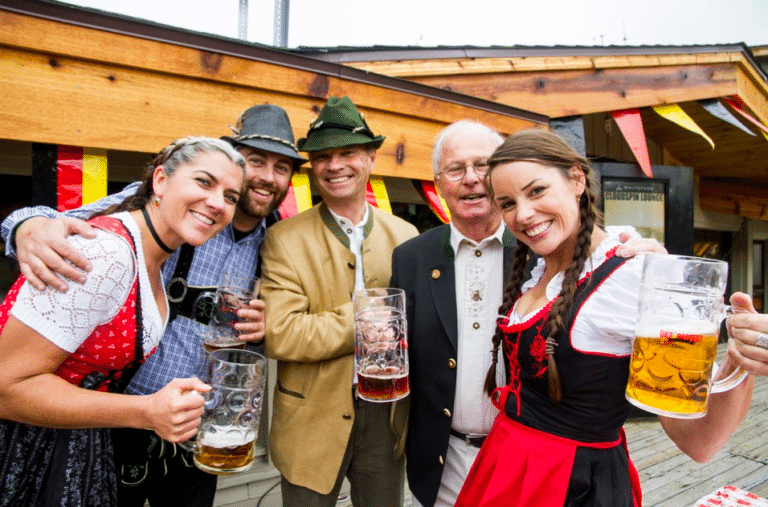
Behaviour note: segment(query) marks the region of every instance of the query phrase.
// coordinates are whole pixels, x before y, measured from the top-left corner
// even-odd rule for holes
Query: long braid
[[[498,310],[499,315],[507,315],[520,294],[523,281],[524,281],[524,271],[526,266],[530,251],[529,247],[522,243],[518,243],[513,261],[510,279],[505,288],[502,303]],[[484,388],[489,397],[497,387],[496,378],[497,366],[500,348],[504,334],[502,330],[497,326],[492,339],[492,360],[491,365],[487,373]]]
[[[589,211],[589,199],[586,192],[580,197],[580,214],[581,224],[573,254],[573,261],[565,271],[561,291],[558,298],[554,302],[548,314],[546,327],[549,331],[546,340],[546,349],[548,365],[548,386],[550,398],[556,401],[562,401],[562,386],[559,373],[554,355],[557,344],[556,339],[557,334],[564,326],[563,317],[572,305],[579,278],[591,250],[591,242],[595,219]]]

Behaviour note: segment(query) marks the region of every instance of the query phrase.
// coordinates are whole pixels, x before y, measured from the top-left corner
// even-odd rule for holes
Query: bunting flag
[[[663,118],[701,136],[708,141],[713,150],[715,147],[715,143],[695,122],[678,104],[666,104],[664,105],[653,106],[653,110]]]
[[[370,176],[367,186],[366,197],[367,201],[372,205],[390,214],[392,214],[391,206],[383,178],[378,176]]]
[[[704,99],[697,102],[712,115],[736,127],[754,137],[756,134],[749,129],[742,123],[717,99]]]
[[[638,108],[631,108],[631,109],[612,111],[612,115],[638,162],[642,170],[649,178],[653,177],[643,124]]]
[[[106,150],[59,145],[57,151],[57,207],[58,211],[74,209],[107,196],[107,163]]]
[[[278,211],[281,219],[285,219],[293,216],[312,207],[312,200],[310,184],[310,180],[308,174],[301,172],[295,172],[292,177],[289,188],[285,198],[279,207]],[[372,205],[392,215],[391,206],[387,191],[382,177],[375,176],[371,176],[367,184],[366,199]]]
[[[760,128],[764,135],[765,136],[768,132],[768,128],[761,122],[753,117],[744,110],[744,103],[739,97],[734,95],[735,96],[724,97],[724,99],[731,107],[748,120]]]
[[[106,150],[62,145],[32,143],[33,205],[44,205],[62,211],[79,207],[99,199],[107,195],[107,159]]]
[[[442,197],[440,197],[436,189],[434,182],[429,180],[412,180],[415,187],[420,195],[426,202],[435,215],[444,223],[448,223],[450,220],[450,213],[445,202]]]
[[[288,191],[285,198],[278,209],[281,220],[295,215],[312,207],[311,191],[310,186],[309,177],[306,173],[300,172],[295,172],[292,176]]]

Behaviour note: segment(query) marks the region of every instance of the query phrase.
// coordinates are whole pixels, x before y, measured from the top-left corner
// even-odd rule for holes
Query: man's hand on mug
[[[63,292],[69,287],[61,277],[65,277],[80,283],[85,281],[86,272],[90,271],[91,266],[87,259],[83,256],[65,240],[69,235],[78,234],[88,238],[95,238],[95,233],[90,225],[84,221],[69,217],[51,219],[43,217],[33,217],[26,220],[17,227],[15,235],[16,250],[21,272],[34,287],[43,291],[47,286],[51,286]]]
[[[754,307],[750,296],[739,291],[731,295],[730,300],[734,313],[728,316],[726,322],[729,338],[728,353],[751,374],[764,376],[768,375],[768,315],[757,313]]]
[[[265,335],[264,313],[265,303],[259,299],[253,299],[249,301],[248,307],[240,308],[237,312],[239,322],[235,324],[235,328],[239,333],[239,340],[255,343],[258,343],[262,341]]]

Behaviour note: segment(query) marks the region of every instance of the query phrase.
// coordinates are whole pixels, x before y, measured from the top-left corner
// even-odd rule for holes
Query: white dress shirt
[[[494,233],[478,243],[463,236],[451,222],[450,242],[455,254],[454,266],[458,332],[457,381],[452,422],[452,428],[462,433],[472,435],[484,435],[488,433],[498,412],[483,389],[486,375],[491,363],[492,338],[495,330],[498,309],[502,301],[503,287],[503,235],[505,227],[502,221]],[[503,381],[503,368],[497,368],[499,386]]]
[[[368,221],[369,211],[368,206],[366,203],[364,216],[357,225],[352,224],[351,220],[336,214],[329,208],[331,215],[339,226],[349,238],[350,243],[349,248],[351,252],[355,254],[356,259],[355,268],[355,282],[354,291],[364,290],[365,286],[363,272],[362,249],[362,243],[365,238],[364,231],[365,225]]]

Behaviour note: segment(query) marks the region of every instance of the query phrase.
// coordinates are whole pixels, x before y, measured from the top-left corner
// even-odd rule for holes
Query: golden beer
[[[679,416],[700,417],[706,413],[712,367],[717,351],[717,337],[714,333],[704,334],[690,334],[676,333],[662,330],[657,336],[639,336],[635,339],[630,364],[629,379],[626,390],[626,395],[634,404],[657,413]]]
[[[226,433],[209,433],[200,438],[196,445],[194,459],[196,466],[202,470],[213,474],[224,475],[244,471],[251,467],[255,458],[255,432],[249,432],[245,435],[236,429]]]

